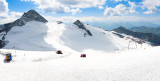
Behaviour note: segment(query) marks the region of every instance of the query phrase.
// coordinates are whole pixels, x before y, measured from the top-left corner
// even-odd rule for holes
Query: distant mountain
[[[143,26],[139,27],[133,27],[128,30],[130,30],[136,32],[148,33],[152,33],[156,35],[160,36],[160,28],[156,28],[150,27]]]
[[[0,26],[0,34],[1,32],[0,39],[0,48],[4,46],[6,42],[5,40],[4,42],[5,37],[9,31],[10,31],[12,27],[17,26],[22,26],[26,24],[27,22],[31,21],[35,21],[44,22],[44,23],[48,22],[48,21],[34,10],[29,10],[28,12],[23,14],[21,17],[21,18],[18,19],[13,22],[1,25]]]
[[[23,14],[21,18],[16,20],[16,21],[6,24],[4,24],[0,33],[0,48],[7,49],[23,50],[30,51],[50,51],[61,50],[69,52],[69,50],[76,51],[83,53],[87,50],[96,50],[102,52],[100,51],[112,52],[118,50],[124,50],[128,48],[134,49],[139,48],[140,45],[142,48],[142,44],[146,46],[149,43],[144,42],[140,44],[141,43],[132,44],[128,46],[129,43],[135,40],[126,39],[128,35],[124,35],[120,37],[112,33],[114,32],[110,31],[107,31],[101,28],[90,26],[92,25],[86,24],[85,24],[79,20],[78,20],[74,22],[70,25],[69,26],[65,25],[62,21],[58,21],[54,23],[50,22],[46,23],[48,21],[40,15],[35,11],[33,10],[28,11],[28,12]],[[136,38],[135,38],[135,39],[139,40]]]
[[[152,45],[157,46],[159,46],[160,44],[160,37],[158,37],[158,36],[151,33],[144,33],[138,32],[134,32],[123,27],[120,27],[113,30],[114,31],[119,33],[123,33],[127,35],[131,35],[132,36],[140,39],[147,40],[147,41],[152,43]]]
[[[94,22],[84,22],[87,23],[96,27],[101,27],[108,30],[112,30],[118,27],[122,26],[128,29],[134,27],[142,27],[140,26],[152,27],[157,28],[155,27],[160,27],[160,25],[159,24],[155,24],[150,22],[140,21],[120,21],[122,22],[116,21],[98,21],[100,22],[96,21]]]

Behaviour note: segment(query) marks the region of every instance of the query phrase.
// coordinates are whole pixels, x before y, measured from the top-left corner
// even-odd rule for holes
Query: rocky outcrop
[[[86,31],[86,33],[90,36],[92,36],[92,34],[85,26],[81,21],[78,20],[73,23],[74,24],[79,28]]]
[[[57,24],[62,24],[64,22],[60,21],[57,21]]]

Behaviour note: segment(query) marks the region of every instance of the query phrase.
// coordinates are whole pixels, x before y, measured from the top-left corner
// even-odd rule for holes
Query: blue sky
[[[12,11],[17,12],[22,12],[22,13],[27,11],[31,9],[37,10],[38,12],[45,15],[56,16],[58,17],[63,16],[76,16],[80,17],[85,16],[99,16],[99,17],[103,16],[103,14],[104,10],[100,10],[100,9],[94,7],[82,9],[82,12],[78,13],[77,13],[74,15],[71,14],[73,13],[56,13],[48,12],[42,13],[42,12],[38,7],[37,9],[38,5],[34,4],[34,2],[23,1],[19,0],[5,0],[7,1],[9,6],[8,7],[11,13]],[[96,14],[95,12],[96,10]]]
[[[119,0],[120,1],[112,0],[102,0],[100,1],[105,1],[106,3],[102,5],[98,5],[95,7],[81,8],[80,6],[81,12],[74,14],[76,15],[72,15],[72,13],[71,12],[67,12],[61,13],[57,12],[57,15],[56,13],[55,15],[56,12],[56,10],[54,10],[51,12],[48,12],[47,11],[44,13],[41,12],[46,10],[44,9],[38,8],[39,5],[42,5],[40,4],[35,4],[36,0],[35,0],[35,2],[31,0],[6,0],[6,1],[8,4],[8,8],[10,12],[14,11],[15,12],[22,12],[22,13],[27,11],[31,9],[39,10],[40,13],[50,15],[63,16],[65,15],[70,16],[96,16],[100,17],[101,16],[106,16],[103,14],[106,7],[107,6],[113,8],[120,4],[122,4],[126,6],[126,7],[130,7],[130,4],[129,6],[128,1],[133,2],[136,4],[134,5],[141,6],[135,9],[138,13],[139,14],[135,13],[132,14],[130,13],[124,15],[139,15],[144,16],[142,15],[146,16],[144,15],[150,16],[157,15],[155,16],[160,16],[160,13],[158,11],[153,13],[147,14],[142,14],[149,9],[146,8],[144,9],[140,8],[142,7],[142,4],[141,4],[144,0],[143,1],[141,0],[129,0],[125,1],[121,0],[123,1]],[[103,9],[98,9],[98,6],[103,6]],[[159,9],[160,9],[160,4],[159,6],[154,6]],[[154,0],[146,0],[146,1],[151,1],[151,2],[153,1],[154,3]],[[99,0],[94,0],[97,1]],[[74,7],[77,8],[79,7]],[[50,1],[52,0],[48,0]],[[64,0],[60,0],[62,1]],[[38,1],[40,0],[37,0]],[[54,13],[51,13],[54,12]]]
[[[104,20],[108,21],[112,20],[117,21],[125,20],[126,21],[146,21],[144,20],[152,21],[156,21],[156,22],[160,21],[160,0],[0,0],[0,16],[1,20],[7,18],[11,20],[15,20],[10,18],[15,18],[20,17],[23,13],[29,11],[27,10],[33,9],[35,10],[44,16],[45,16],[49,19],[50,19],[70,20],[74,19],[73,20],[77,18],[85,21],[91,21],[95,20],[100,21],[104,21]],[[1,24],[3,22],[1,21],[0,21]]]

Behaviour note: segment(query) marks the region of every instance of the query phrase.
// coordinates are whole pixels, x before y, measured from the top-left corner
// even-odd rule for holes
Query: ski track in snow
[[[9,63],[4,63],[3,61],[5,57],[0,53],[0,81],[160,81],[160,55],[158,54],[160,47],[151,47],[146,44],[141,48],[139,44],[137,49],[135,49],[135,44],[131,45],[132,50],[127,50],[128,42],[130,40],[125,40],[118,37],[112,34],[112,32],[105,31],[101,29],[86,25],[87,29],[89,29],[93,35],[92,37],[86,36],[88,37],[83,37],[85,31],[78,29],[73,26],[67,26],[63,24],[50,23],[44,24],[37,22],[33,21],[22,27],[14,27],[8,34],[7,40],[13,40],[7,46],[0,50],[3,53],[7,52],[11,52],[13,56],[13,60]],[[55,50],[60,50],[58,49],[62,50],[63,54],[59,55],[55,53]],[[80,54],[84,53],[88,56],[85,58],[80,58]],[[35,26],[37,28],[33,31],[31,26]],[[114,52],[115,48],[120,50],[118,52]],[[39,33],[38,29],[43,29]],[[27,33],[30,33],[34,36],[31,36]],[[30,37],[30,40],[26,39]],[[107,43],[103,42],[107,40]]]
[[[156,51],[160,48],[159,47],[155,48],[149,48],[145,50],[141,49],[119,52],[121,53],[103,53],[92,51],[89,52],[91,53],[88,53],[86,58],[80,58],[80,54],[76,53],[74,54],[70,54],[58,55],[53,52],[35,52],[17,51],[16,56],[17,54],[17,56],[13,58],[15,62],[7,63],[3,63],[1,60],[0,65],[0,80],[3,81],[159,81],[160,79],[159,75],[160,73],[160,69],[159,71],[160,65],[160,59],[159,61],[160,55],[156,53],[158,52]],[[47,60],[37,61],[32,61],[35,59],[42,58],[42,57]],[[24,52],[28,53],[24,57],[22,53],[26,53]]]

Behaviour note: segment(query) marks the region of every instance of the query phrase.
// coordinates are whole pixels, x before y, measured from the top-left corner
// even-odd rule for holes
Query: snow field
[[[160,56],[157,52],[158,48],[160,47],[156,47],[154,48],[149,48],[145,50],[143,49],[138,49],[127,51],[123,51],[120,53],[105,53],[101,51],[89,50],[89,51],[86,58],[80,58],[80,54],[78,53],[72,54],[68,54],[64,53],[64,55],[62,55],[50,54],[54,52],[33,52],[21,51],[17,51],[17,57],[14,58],[15,61],[10,63],[5,64],[1,62],[0,63],[0,73],[4,73],[0,75],[0,77],[1,81],[54,81],[85,81],[158,81],[160,80],[159,75],[160,69],[159,71],[160,65],[160,59],[159,61]],[[41,58],[43,57],[47,60],[34,61],[32,60]],[[19,54],[23,52],[24,53],[28,53],[24,58]]]
[[[111,32],[102,30],[102,29],[91,27],[93,26],[86,25],[86,28],[90,30],[93,36],[88,36],[84,37],[85,31],[79,29],[74,25],[67,26],[63,24],[49,23],[44,24],[39,22],[31,21],[26,24],[25,26],[21,27],[13,27],[6,37],[9,42],[4,48],[0,50],[2,53],[11,52],[13,56],[13,60],[9,63],[4,63],[3,61],[5,57],[0,53],[0,81],[160,81],[160,76],[159,78],[160,70],[160,55],[158,54],[160,47],[151,47],[144,43],[142,49],[139,44],[137,49],[134,48],[135,44],[131,45],[132,50],[128,50],[128,44],[129,40],[122,39],[116,36]],[[63,54],[61,55],[55,53],[56,50],[62,50]],[[85,58],[81,58],[80,55],[85,54],[88,56]],[[116,48],[119,50],[115,52]]]

